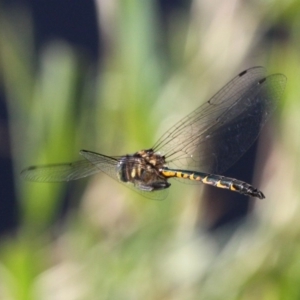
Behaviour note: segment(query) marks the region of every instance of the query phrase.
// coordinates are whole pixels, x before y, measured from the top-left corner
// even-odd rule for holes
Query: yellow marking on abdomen
[[[181,178],[187,179],[191,177],[190,176],[189,174],[181,173],[180,174]]]
[[[236,191],[239,190],[235,188],[233,184],[230,185],[230,190],[232,191]]]
[[[195,179],[196,181],[196,177],[195,177],[194,173],[190,174],[188,176],[189,179],[194,181]]]
[[[200,176],[196,176],[193,172],[193,174],[189,175],[189,179],[195,181],[201,181],[202,178]]]
[[[176,177],[176,172],[172,171],[167,171],[163,170],[162,173],[164,176],[169,177]]]
[[[216,185],[216,187],[225,189],[228,188],[227,186],[222,184],[221,181],[218,181]]]
[[[175,177],[185,179],[189,179],[195,181],[200,181],[202,180],[201,176],[195,175],[195,173],[190,174],[190,173],[178,171],[163,170],[162,173],[164,176],[169,177]],[[209,183],[211,182],[206,182]]]
[[[212,182],[211,182],[207,180],[208,176],[204,177],[206,178],[203,178],[202,182],[206,184],[212,185]]]

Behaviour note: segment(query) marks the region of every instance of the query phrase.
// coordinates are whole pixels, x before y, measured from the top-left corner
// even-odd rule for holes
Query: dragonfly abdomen
[[[162,175],[168,178],[172,178],[173,177],[191,180],[195,181],[199,181],[205,184],[213,186],[219,188],[227,189],[231,191],[237,192],[248,196],[257,197],[261,199],[265,198],[264,194],[260,191],[249,184],[245,182],[235,179],[223,176],[205,173],[186,170],[175,170],[163,168],[161,171]]]

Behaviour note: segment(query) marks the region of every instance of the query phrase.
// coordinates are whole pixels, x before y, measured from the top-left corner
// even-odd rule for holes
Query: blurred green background
[[[296,1],[216,1],[176,1],[181,4],[170,11],[167,18],[161,18],[158,2],[133,0],[109,1],[98,0],[94,3],[102,45],[100,61],[92,63],[91,56],[85,49],[55,38],[36,52],[35,45],[36,33],[31,11],[21,6],[7,6],[0,0],[0,84],[7,101],[9,119],[10,151],[13,160],[14,182],[18,208],[18,226],[12,233],[2,236],[0,242],[0,299],[77,299],[247,299],[300,299],[300,189],[299,185],[300,123],[300,70],[300,3]],[[20,170],[28,165],[75,161],[81,148],[109,155],[121,155],[150,147],[163,132],[214,94],[229,80],[243,70],[256,65],[265,66],[270,73],[284,73],[288,79],[287,89],[272,121],[267,142],[261,141],[256,172],[259,176],[259,186],[267,196],[266,200],[253,202],[253,208],[246,221],[233,232],[226,226],[212,236],[204,229],[199,195],[202,187],[173,183],[166,201],[152,201],[145,199],[102,174],[67,184],[43,184],[24,182],[20,177]],[[62,206],[67,197],[68,207],[66,212]],[[76,19],[70,18],[65,21],[76,25]],[[0,131],[0,144],[5,141]],[[63,218],[57,217],[64,210]]]

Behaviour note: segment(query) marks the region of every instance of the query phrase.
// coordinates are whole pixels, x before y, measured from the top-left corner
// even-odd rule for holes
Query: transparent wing
[[[98,156],[98,166],[96,166],[87,160],[83,160],[75,162],[69,163],[55,164],[36,166],[31,166],[25,169],[21,172],[21,176],[27,180],[38,182],[60,182],[74,180],[89,176],[98,173],[103,169],[107,170],[111,170],[111,177],[118,161],[116,158],[104,156],[100,154]],[[98,167],[101,165],[102,169]],[[117,178],[115,174],[115,179]]]
[[[116,164],[113,169],[108,165],[107,164],[103,164],[103,155],[90,151],[84,150],[80,150],[80,154],[84,156],[88,162],[89,162],[99,170],[100,170],[105,173],[109,176],[131,189],[145,197],[154,200],[161,200],[165,199],[168,193],[168,189],[159,190],[155,191],[146,191],[139,189],[129,182],[124,182],[120,181],[117,175]],[[127,158],[130,159],[135,159],[133,158]]]
[[[239,159],[242,155],[254,142],[263,126],[274,110],[284,90],[286,82],[286,77],[281,74],[277,74],[266,77],[264,68],[260,67],[254,67],[241,73],[232,80],[208,101],[180,121],[162,136],[154,146],[153,149],[162,153],[170,164],[180,168],[201,168],[201,171],[213,173],[221,173],[230,167],[233,163]]]
[[[151,192],[144,191],[139,189],[130,183],[125,183],[119,180],[117,171],[117,167],[120,157],[111,157],[90,151],[85,150],[81,150],[80,154],[84,156],[85,160],[70,163],[54,164],[39,166],[31,166],[25,169],[21,173],[21,175],[24,179],[37,182],[59,182],[75,180],[89,176],[98,173],[102,171],[109,176],[114,179],[137,192],[145,197],[155,200],[161,200],[167,197],[168,190],[162,190]]]

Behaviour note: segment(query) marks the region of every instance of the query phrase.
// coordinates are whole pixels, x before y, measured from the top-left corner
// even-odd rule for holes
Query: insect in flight
[[[39,182],[57,182],[74,180],[88,176],[102,171],[114,179],[127,185],[148,198],[159,200],[165,198],[167,190],[171,184],[167,181],[171,178],[178,178],[195,182],[199,182],[220,188],[228,189],[249,196],[256,197],[261,199],[265,198],[264,193],[245,182],[216,174],[222,173],[238,160],[253,143],[264,125],[274,110],[284,90],[287,78],[281,74],[266,76],[264,67],[254,67],[240,73],[225,86],[207,102],[203,104],[176,124],[165,133],[161,137],[152,148],[139,151],[133,154],[115,157],[105,155],[85,150],[79,152],[85,159],[77,162],[28,167],[21,172],[22,176],[27,180]],[[201,173],[197,170],[201,168]]]

